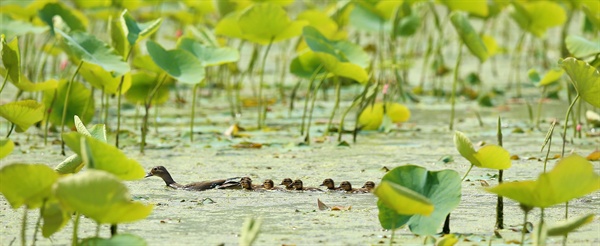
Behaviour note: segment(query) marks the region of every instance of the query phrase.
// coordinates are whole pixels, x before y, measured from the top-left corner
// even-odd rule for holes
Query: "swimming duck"
[[[328,178],[323,181],[323,183],[319,186],[325,186],[327,190],[334,191],[338,191],[342,189],[339,187],[335,187],[335,184],[333,180],[329,178]]]
[[[260,189],[263,187],[260,185],[253,185],[252,182],[251,178],[247,177],[245,177],[241,179],[240,184],[241,188],[245,190],[255,190]]]
[[[293,186],[294,190],[303,191],[322,191],[322,190],[317,188],[311,187],[303,187],[303,182],[300,180],[298,179],[293,182]]]
[[[146,174],[145,178],[155,176],[162,178],[168,187],[176,189],[193,190],[198,191],[202,191],[215,188],[224,184],[228,182],[235,182],[235,180],[240,178],[224,179],[214,180],[210,181],[196,182],[184,185],[178,183],[174,181],[170,174],[164,166],[155,166]]]
[[[265,179],[267,180],[264,180],[262,187],[265,190],[285,190],[282,188],[278,187],[274,187],[274,183],[273,180],[269,179]]]
[[[366,188],[356,189],[352,188],[351,183],[347,181],[343,181],[340,185],[340,188],[342,188],[342,190],[348,193],[369,193],[369,190],[365,189]]]
[[[292,179],[290,178],[284,178],[282,182],[281,181],[280,185],[284,185],[285,187],[285,189],[290,190],[294,190],[293,183]]]
[[[371,191],[375,188],[375,183],[372,181],[368,181],[363,185],[362,189],[365,189],[370,192]]]

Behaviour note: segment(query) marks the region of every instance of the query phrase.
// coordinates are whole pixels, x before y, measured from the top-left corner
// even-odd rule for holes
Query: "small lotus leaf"
[[[92,63],[101,66],[104,70],[115,73],[115,75],[121,75],[127,73],[130,69],[129,64],[124,61],[122,56],[117,53],[114,49],[107,44],[96,37],[88,33],[79,31],[74,31],[69,34],[64,33],[60,30],[56,29],[56,32],[60,34],[64,39],[70,57],[77,63],[82,60],[82,61]]]
[[[512,1],[514,12],[511,13],[511,17],[516,21],[520,28],[533,34],[538,37],[543,37],[545,34],[548,28],[561,25],[566,21],[566,11],[557,3],[549,1],[534,1],[525,3],[521,3],[517,1]]]
[[[256,3],[242,12],[239,16],[237,23],[244,39],[264,45],[268,44],[271,42],[276,42],[291,38],[300,35],[302,32],[302,27],[308,23],[304,21],[291,21],[286,12],[281,6],[270,2],[263,3]]]
[[[127,9],[124,9],[121,15],[121,23],[124,32],[130,45],[133,46],[141,40],[146,38],[156,32],[159,28],[162,22],[161,18],[141,24],[136,22],[134,18],[130,15]]]
[[[480,17],[487,17],[489,13],[488,4],[486,0],[473,0],[469,1],[457,0],[440,0],[445,5],[452,11],[464,11],[468,13],[473,14]]]
[[[478,160],[474,156],[476,152],[471,141],[470,140],[465,134],[459,131],[456,131],[454,137],[454,142],[455,146],[460,154],[465,158],[473,165],[477,166],[481,166],[481,165]]]
[[[562,76],[564,74],[564,70],[559,68],[555,68],[557,69],[552,69],[548,71],[540,81],[538,85],[540,86],[544,86],[549,85],[553,83],[558,81]]]
[[[378,201],[379,215],[379,220],[383,228],[388,229],[394,229],[407,224],[412,232],[419,235],[432,235],[437,233],[447,215],[460,203],[461,195],[461,181],[457,172],[452,170],[430,171],[422,167],[411,165],[406,165],[395,168],[384,175],[382,182],[391,182],[411,190],[427,198],[433,204],[434,208],[433,212],[429,216],[419,215],[400,215],[380,201]]]
[[[5,197],[13,209],[18,208],[23,205],[26,205],[28,209],[32,209],[40,207],[43,203],[43,201],[51,197],[51,190],[53,185],[58,178],[58,174],[45,164],[11,164],[0,168],[0,191]]]
[[[453,12],[450,14],[450,18],[453,25],[461,38],[463,42],[468,48],[471,52],[474,55],[481,61],[479,62],[484,62],[489,56],[487,49],[481,38],[471,25],[466,14],[459,12]]]
[[[68,147],[80,156],[82,156],[83,149],[81,149],[81,144],[82,138],[85,138],[86,143],[91,151],[91,156],[87,157],[92,159],[94,164],[93,168],[109,172],[124,180],[134,180],[143,178],[145,174],[144,170],[138,162],[133,159],[129,159],[124,153],[114,146],[100,140],[98,140],[90,136],[86,136],[77,132],[63,133],[63,138]]]
[[[193,39],[187,38],[181,38],[178,43],[178,48],[189,52],[193,54],[205,66],[211,66],[220,65],[225,63],[234,62],[240,59],[239,52],[235,49],[228,47],[216,47],[206,46],[194,41]]]
[[[575,217],[572,217],[567,220],[555,223],[555,224],[548,225],[547,230],[548,236],[566,236],[571,232],[581,227],[586,224],[591,223],[594,219],[595,214],[586,214],[588,215],[583,215]]]
[[[215,28],[215,34],[219,35],[223,35],[234,38],[243,38],[244,36],[238,24],[238,20],[242,12],[240,11],[236,11],[234,12],[228,13],[226,16],[220,19]],[[218,1],[221,2],[226,2],[224,1]]]
[[[457,244],[459,240],[456,236],[455,234],[446,234],[440,238],[435,242],[435,246],[453,246]]]
[[[434,211],[434,207],[428,199],[420,194],[402,186],[388,181],[382,181],[377,187],[374,192],[381,202],[389,208],[393,209],[396,213],[403,215],[408,215],[419,214],[428,216]]]
[[[494,145],[486,145],[478,150],[473,156],[477,160],[480,165],[475,165],[483,168],[488,168],[500,170],[504,170],[511,167],[511,161],[509,152],[500,146]]]
[[[83,168],[83,161],[81,157],[77,154],[74,154],[68,157],[56,166],[54,170],[60,174],[76,173]]]
[[[74,116],[79,115],[84,123],[90,122],[94,114],[94,106],[95,102],[92,97],[89,89],[81,83],[74,81],[71,86],[65,122],[66,127],[74,127]],[[56,92],[48,90],[44,91],[43,103],[49,110],[49,121],[55,125],[60,125],[62,120],[62,115],[64,107],[64,102],[68,85],[68,82],[63,80],[59,82]]]
[[[375,130],[379,129],[382,124],[384,117],[384,104],[379,102],[374,104],[371,106],[367,106],[359,116],[358,123],[362,130]],[[406,122],[410,117],[410,110],[405,106],[401,104],[397,103],[385,103],[385,115],[390,119],[391,123],[395,123]]]
[[[290,68],[290,72],[295,75],[307,79],[311,79],[315,72],[320,72],[317,75],[316,79],[321,79],[323,76],[332,75],[323,69],[318,70],[321,66],[321,62],[319,58],[316,53],[310,50],[306,50],[306,51],[300,54],[291,61]]]
[[[104,142],[107,142],[106,132],[106,128],[104,124],[97,124],[88,129],[85,125],[77,115],[75,115],[74,118],[75,126],[77,130],[77,132],[81,133],[83,135],[92,137],[98,140],[100,140]]]
[[[22,132],[26,131],[30,126],[42,120],[44,115],[44,105],[37,102],[33,100],[23,100],[21,101],[11,102],[0,106],[0,116],[1,116],[17,126],[17,131]]]
[[[581,98],[587,102],[595,107],[600,108],[600,86],[600,73],[596,69],[585,62],[571,57],[565,59],[560,62],[562,68],[564,69],[571,79],[572,82]]]
[[[576,154],[574,154],[559,161],[553,169],[549,172],[541,174],[537,181],[506,182],[494,187],[486,189],[490,192],[512,199],[528,206],[546,208],[558,204],[566,202],[574,198],[583,196],[600,189],[600,177],[594,172],[592,164],[584,158]]]
[[[48,29],[48,27],[44,26],[43,27],[34,25],[32,23],[19,20],[14,20],[9,18],[5,15],[1,15],[0,18],[2,25],[0,25],[0,33],[5,34],[7,38],[13,38],[24,35],[29,33],[36,34],[40,34],[46,32]],[[3,5],[3,10],[8,5]],[[6,11],[9,12],[11,11]]]
[[[93,245],[102,246],[119,245],[142,246],[147,245],[146,241],[142,238],[138,236],[131,234],[118,234],[109,238],[102,238],[96,237],[86,238],[82,240],[81,245]]]
[[[57,200],[53,199],[54,200],[47,201],[43,208],[42,218],[43,218],[42,234],[46,239],[52,235],[56,232],[63,228],[69,221],[69,213],[62,208]]]
[[[0,159],[2,159],[12,153],[13,150],[15,146],[13,141],[8,138],[2,137],[0,137]]]
[[[131,198],[126,186],[115,176],[107,172],[100,170],[87,170],[86,172],[66,177],[59,180],[56,185],[54,191],[56,196],[60,201],[62,205],[71,210],[77,211],[101,224],[116,224],[120,223],[131,222],[145,218],[151,213],[153,206],[131,201]]]
[[[50,79],[46,81],[34,83],[29,80],[25,75],[21,73],[20,78],[18,81],[13,81],[13,80],[10,76],[8,77],[11,82],[19,89],[23,91],[31,92],[38,91],[52,90],[57,88],[58,86],[58,81],[54,79]],[[6,75],[7,70],[5,68],[1,67],[0,68],[0,74],[4,74],[2,76]]]
[[[108,72],[98,65],[90,63],[84,63],[79,70],[79,74],[88,82],[93,86],[104,91],[104,93],[112,94],[116,94],[118,92],[118,88],[121,83],[121,80],[123,80],[121,91],[122,94],[126,93],[131,86],[131,74],[127,73],[121,76],[125,77],[118,76],[114,77],[110,72]]]
[[[575,35],[570,35],[566,37],[565,42],[567,48],[572,55],[576,57],[585,57],[593,55],[600,53],[600,42],[596,41],[591,41],[583,37]]]
[[[205,78],[205,68],[196,57],[187,51],[179,49],[170,50],[166,50],[159,44],[151,40],[149,40],[146,44],[149,53],[153,61],[168,74],[172,77],[183,83],[192,84],[200,83]]]
[[[384,18],[385,13],[380,12],[373,6],[367,3],[361,2],[356,2],[360,4],[356,4],[350,13],[350,24],[358,29],[365,31],[372,32],[376,32],[383,31],[387,32],[390,31],[391,27],[390,23],[386,21],[385,16]]]
[[[60,16],[64,22],[73,31],[85,31],[87,28],[88,20],[83,13],[75,9],[69,7],[63,3],[59,2],[51,2],[46,4],[45,4],[43,8],[39,10],[38,15],[50,28],[52,35],[56,32],[54,31],[59,30],[54,28],[54,20],[53,20],[56,15]]]
[[[9,43],[7,43],[6,39],[4,34],[2,34],[0,39],[1,39],[2,48],[1,52],[2,56],[2,61],[4,66],[8,72],[8,77],[16,84],[20,83],[21,73],[20,56],[20,52],[18,42],[18,38],[16,37]],[[2,74],[3,77],[7,75],[6,73]]]
[[[498,45],[497,41],[491,36],[489,35],[482,35],[481,38],[483,42],[490,57],[498,53],[499,48]]]
[[[297,18],[299,20],[303,20],[308,21],[309,25],[317,29],[321,33],[329,39],[333,40],[337,38],[346,38],[344,37],[339,37],[338,24],[333,20],[325,13],[321,11],[315,10],[306,10],[298,15]]]
[[[144,72],[140,72],[132,75],[132,87],[128,91],[125,96],[127,100],[133,103],[138,104],[144,104],[150,94],[156,85],[159,82],[156,76]],[[162,104],[168,101],[169,97],[169,89],[166,85],[162,85],[158,90],[153,98],[152,104]]]
[[[411,36],[417,32],[423,22],[420,16],[416,14],[412,14],[401,18],[397,26],[396,27],[395,34],[402,37],[406,37]]]
[[[365,69],[364,69],[358,65],[348,62],[341,62],[335,57],[329,54],[319,52],[317,55],[321,61],[326,70],[335,75],[352,79],[364,85],[368,80],[368,75]]]

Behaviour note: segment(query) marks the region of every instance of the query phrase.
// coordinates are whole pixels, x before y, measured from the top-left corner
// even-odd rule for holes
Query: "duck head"
[[[335,185],[333,180],[329,178],[328,178],[323,181],[323,183],[319,186],[324,186],[328,189],[331,190],[335,189]]]
[[[375,188],[375,183],[372,181],[367,181],[363,186],[362,188],[367,189],[369,191],[370,191]]]
[[[156,176],[162,178],[165,182],[167,186],[176,183],[172,178],[170,174],[164,166],[156,166],[152,168],[151,168],[149,172],[146,174],[145,178],[153,176]]]
[[[293,184],[293,188],[296,190],[303,190],[303,182],[300,180],[298,179],[294,181]]]
[[[350,183],[351,182],[345,181],[344,181],[340,184],[340,188],[342,188],[342,190],[347,191],[352,191],[352,187]]]
[[[240,184],[242,188],[242,189],[251,190],[252,190],[252,180],[249,178],[242,178],[240,182]]]
[[[287,189],[292,189],[293,187],[293,182],[291,178],[285,178],[280,184],[280,185],[284,185]]]
[[[263,188],[266,189],[272,189],[274,188],[274,184],[273,180],[269,179],[265,179],[267,180],[264,180],[263,184]]]

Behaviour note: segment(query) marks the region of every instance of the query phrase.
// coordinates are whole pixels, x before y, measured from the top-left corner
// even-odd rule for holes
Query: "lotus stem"
[[[118,86],[117,93],[117,123],[116,136],[115,144],[118,149],[119,145],[119,137],[121,118],[121,104],[122,90],[122,86],[124,82],[124,79],[125,75],[122,75]],[[130,47],[125,58],[125,62],[127,62],[132,52],[133,48],[131,45]]]
[[[303,112],[301,124],[300,134],[304,136],[305,123],[305,119],[307,112],[308,108],[308,104],[311,93],[310,93],[314,82],[316,78],[323,68],[323,67],[322,63],[313,73],[311,76],[307,90],[307,94],[305,98],[305,102]]]
[[[57,95],[57,91],[55,88],[54,92],[49,108],[45,111],[45,115],[44,134],[44,144],[46,147],[47,143],[48,132],[49,122],[50,113],[49,109],[52,109],[56,100]]]
[[[318,92],[321,86],[326,79],[324,76],[316,86],[314,92],[314,96],[313,94],[312,98],[308,120],[306,132],[306,136],[304,141],[306,144],[310,144],[310,129],[314,107],[315,102],[317,97]]]
[[[452,87],[451,100],[451,112],[449,128],[451,130],[453,130],[455,113],[456,93],[458,81],[458,72],[462,54],[462,41],[459,41],[459,50],[456,62],[454,69],[454,75]]]
[[[73,229],[71,246],[77,246],[78,244],[78,227],[80,218],[80,214],[79,211],[75,211],[75,216],[73,224]]]
[[[165,74],[162,80],[157,83],[156,85],[148,96],[145,103],[145,113],[143,119],[141,131],[142,134],[141,139],[140,149],[140,153],[144,153],[145,146],[145,142],[148,129],[148,125],[149,109],[152,104],[152,101],[155,95],[168,76],[169,75]]]
[[[15,128],[15,124],[13,123],[12,122],[8,132],[6,136],[6,138],[10,138],[9,137],[14,129]]]
[[[73,75],[69,81],[68,80],[66,95],[65,93],[65,98],[64,102],[63,107],[61,122],[61,155],[66,156],[65,149],[65,145],[63,137],[65,120],[66,120],[66,116],[68,107],[68,102],[71,89],[72,85],[74,82],[75,77],[78,73],[79,70],[85,61],[81,60]]]
[[[9,76],[10,68],[7,68],[6,75],[5,74],[3,82],[0,88],[0,93],[2,92],[4,88],[7,83],[8,78]]]
[[[529,211],[527,210],[528,211],[524,211],[524,216],[523,227],[521,231],[521,244],[519,245],[523,246],[524,244],[526,231],[527,229],[527,223],[528,215]]]
[[[390,241],[389,245],[392,246],[394,241],[395,233],[396,229],[392,229],[391,232]]]
[[[32,246],[35,246],[37,239],[37,233],[38,233],[41,220],[43,218],[45,206],[46,204],[47,199],[44,199],[40,208],[40,213],[38,219],[37,219],[34,231],[32,238]]]
[[[110,230],[111,236],[113,236],[117,235],[118,225],[116,224],[111,224],[110,226]]]
[[[496,223],[495,227],[498,229],[502,229],[504,228],[503,223],[504,214],[503,213],[503,196],[499,195],[497,195],[496,217]],[[501,119],[502,118],[498,117],[497,130],[498,145],[501,147],[503,146],[503,137],[501,127]],[[503,170],[498,170],[498,183],[501,184],[503,183]]]
[[[266,107],[264,104],[263,99],[262,92],[264,85],[264,71],[267,57],[273,43],[274,37],[272,37],[269,42],[267,46],[267,48],[263,56],[262,60],[260,76],[260,79],[258,91],[258,129],[262,129],[264,122],[266,114]]]
[[[547,88],[547,86],[543,86],[542,90],[542,94],[540,99],[538,103],[538,110],[535,122],[535,127],[539,129],[539,127],[541,116],[542,106],[542,102],[545,96]]]
[[[25,246],[26,244],[26,232],[28,209],[26,205],[24,208],[24,209],[22,221],[21,226],[21,242],[22,246]]]
[[[562,136],[563,140],[561,153],[561,157],[564,157],[565,148],[566,144],[566,135],[567,127],[569,119],[569,114],[570,116],[573,107],[580,97],[580,96],[578,93],[577,95],[571,103],[568,108],[565,118],[565,123],[564,123]]]
[[[194,124],[195,113],[196,99],[196,94],[200,83],[198,83],[193,86],[192,99],[191,115],[190,126],[190,142],[193,142],[193,138],[194,134],[193,130]]]
[[[339,78],[340,77],[336,76],[332,79],[334,79],[335,89],[335,98],[334,107],[328,121],[327,128],[325,129],[324,136],[330,135],[329,134],[329,133],[332,123],[334,117],[339,107],[340,98],[341,90],[341,83],[339,82]]]

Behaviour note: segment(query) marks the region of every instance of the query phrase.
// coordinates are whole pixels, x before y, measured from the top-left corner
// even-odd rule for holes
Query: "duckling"
[[[280,185],[284,185],[286,190],[292,190],[294,189],[293,184],[293,182],[291,178],[284,178],[282,182],[281,181]]]
[[[162,178],[166,185],[168,187],[176,189],[191,190],[198,191],[202,191],[215,188],[229,181],[236,179],[237,178],[227,179],[222,179],[209,181],[197,182],[192,183],[184,185],[178,183],[174,181],[170,174],[164,166],[155,166],[146,174],[145,178],[155,176]]]
[[[303,182],[300,180],[298,179],[293,182],[293,186],[294,190],[305,191],[322,191],[322,190],[317,188],[311,187],[303,187]]]
[[[333,180],[329,178],[328,178],[323,181],[323,183],[319,186],[324,186],[330,191],[338,191],[342,189],[339,187],[335,187],[335,184]]]
[[[262,187],[265,190],[285,190],[282,188],[278,187],[274,187],[274,183],[273,180],[269,179],[265,179],[267,180],[264,180]]]
[[[362,189],[364,189],[370,192],[375,188],[375,183],[372,181],[368,181],[363,185]]]
[[[352,188],[351,183],[347,181],[343,181],[340,185],[340,188],[347,193],[369,193],[369,191],[365,189],[356,189]]]
[[[240,182],[241,188],[245,190],[250,190],[250,191],[259,189],[262,187],[258,185],[252,185],[252,180],[248,177],[244,177],[246,178],[242,178]]]

